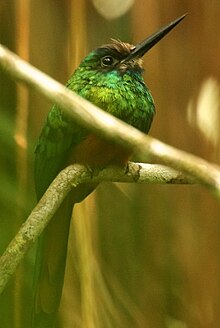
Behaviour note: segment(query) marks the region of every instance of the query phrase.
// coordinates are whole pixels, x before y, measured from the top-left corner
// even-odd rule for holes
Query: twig
[[[72,183],[70,183],[71,175],[68,168],[59,173],[59,174],[52,183],[39,202],[33,210],[26,221],[22,226],[14,239],[13,239],[0,259],[0,293],[2,292],[7,282],[26,253],[31,246],[44,229],[54,214],[73,185],[77,185],[77,181],[80,181],[80,176],[87,175],[89,178],[88,168],[80,167],[73,167],[72,172],[74,179]]]
[[[154,162],[158,161],[164,164],[172,167],[196,178],[202,184],[207,187],[218,197],[220,197],[220,169],[208,162],[191,154],[178,150],[142,133],[133,127],[126,124],[105,112],[66,88],[46,75],[30,65],[8,50],[3,46],[0,45],[0,66],[15,79],[21,80],[34,88],[49,99],[58,104],[76,120],[81,124],[92,130],[104,138],[109,139],[121,145],[134,151],[142,161],[149,161],[150,157]]]
[[[92,182],[110,181],[125,182],[150,183],[164,183],[192,183],[192,180],[184,176],[179,172],[161,165],[157,165],[132,163],[130,162],[126,170],[124,168],[114,167],[108,167],[102,170],[97,169],[93,172],[87,167],[75,164],[68,167],[61,171],[54,181],[52,183],[40,201],[33,210],[30,215],[8,247],[0,259],[0,293],[2,292],[6,284],[20,262],[28,250],[36,240],[44,229],[72,187],[76,186],[81,183]]]

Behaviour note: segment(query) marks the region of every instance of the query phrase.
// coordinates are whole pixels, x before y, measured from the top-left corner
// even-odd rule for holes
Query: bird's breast
[[[131,154],[132,153],[115,144],[106,141],[91,133],[82,141],[77,145],[73,147],[70,158],[69,159],[69,163],[73,164],[76,163],[88,165],[92,167],[104,167],[110,164],[119,165],[121,166],[126,164]]]

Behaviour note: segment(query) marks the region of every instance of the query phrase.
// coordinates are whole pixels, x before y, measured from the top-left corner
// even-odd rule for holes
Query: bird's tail
[[[54,328],[60,303],[63,285],[65,269],[68,240],[69,228],[72,214],[73,204],[71,192],[64,201],[41,236],[38,243],[34,279],[34,295],[32,317],[32,328]]]

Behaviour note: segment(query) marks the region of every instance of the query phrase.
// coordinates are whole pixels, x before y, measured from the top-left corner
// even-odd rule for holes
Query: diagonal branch
[[[4,289],[4,288],[11,276],[15,271],[18,265],[28,250],[34,243],[51,219],[63,200],[71,189],[81,183],[95,182],[110,181],[125,182],[170,184],[171,183],[194,183],[191,179],[184,176],[179,172],[161,165],[142,164],[132,163],[130,162],[126,169],[117,167],[108,167],[102,170],[95,169],[92,173],[89,168],[77,164],[69,166],[59,173],[29,216],[0,259],[0,294]]]
[[[196,178],[202,184],[208,188],[218,197],[220,197],[220,169],[216,166],[200,158],[186,152],[178,150],[142,133],[136,129],[124,123],[93,105],[73,92],[67,89],[63,86],[21,59],[3,46],[0,45],[0,66],[14,79],[22,81],[33,87],[39,92],[52,101],[57,103],[77,121],[81,124],[92,130],[104,138],[111,140],[119,144],[123,147],[128,148],[137,154],[142,161],[150,160],[157,161],[172,167]]]

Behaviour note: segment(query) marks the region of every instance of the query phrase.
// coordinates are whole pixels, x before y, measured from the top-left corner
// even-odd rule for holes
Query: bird
[[[84,58],[68,81],[66,87],[110,114],[143,132],[148,133],[155,113],[155,107],[153,98],[143,79],[143,56],[170,31],[183,20],[185,14],[178,18],[145,39],[136,45],[112,39],[110,43],[102,45],[91,52]],[[37,143],[35,151],[35,184],[37,200],[39,200],[58,173],[67,165],[76,163],[86,165],[91,168],[103,168],[110,164],[126,166],[131,155],[129,151],[122,148],[116,144],[105,140],[84,126],[79,125],[76,121],[56,104],[55,104],[49,112]],[[37,246],[33,291],[32,328],[55,328],[62,291],[64,278],[69,229],[74,204],[83,200],[97,186],[93,184],[82,184],[72,189],[40,237]]]

